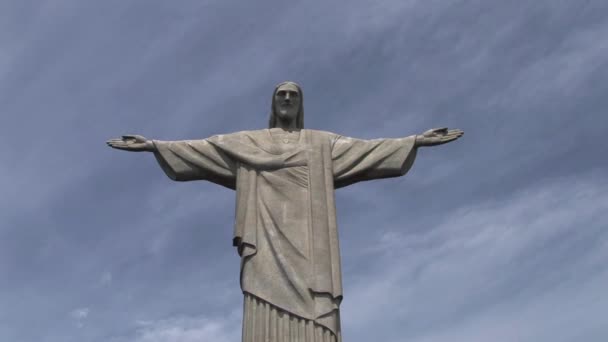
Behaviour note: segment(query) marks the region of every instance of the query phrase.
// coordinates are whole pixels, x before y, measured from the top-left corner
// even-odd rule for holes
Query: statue
[[[367,180],[402,176],[412,167],[418,147],[446,144],[464,135],[462,130],[442,128],[429,130],[420,135],[391,139],[359,140],[328,132],[303,129],[303,94],[300,86],[292,82],[283,82],[276,87],[273,94],[269,128],[214,136],[199,140],[169,141],[149,140],[139,135],[126,135],[119,139],[111,139],[106,143],[113,148],[129,151],[144,151],[153,152],[160,166],[169,178],[176,181],[206,180],[236,190],[236,213],[233,244],[241,257],[240,284],[244,295],[243,342],[341,342],[339,307],[342,299],[341,269],[334,197],[334,189]]]

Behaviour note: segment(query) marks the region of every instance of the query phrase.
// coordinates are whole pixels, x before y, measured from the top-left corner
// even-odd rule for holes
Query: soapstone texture
[[[243,342],[265,342],[290,341],[320,342],[341,341],[340,320],[340,304],[343,299],[340,256],[334,190],[362,181],[401,176],[407,173],[414,163],[418,147],[438,145],[455,140],[464,134],[459,130],[435,129],[410,137],[366,140],[352,138],[329,132],[303,128],[303,94],[299,86],[291,81],[278,85],[274,92],[269,128],[213,136],[205,139],[174,141],[149,140],[141,136],[124,136],[107,142],[111,147],[132,151],[152,151],[161,168],[170,179],[177,181],[206,180],[236,191],[236,212],[233,243],[242,259],[240,283],[244,295]]]

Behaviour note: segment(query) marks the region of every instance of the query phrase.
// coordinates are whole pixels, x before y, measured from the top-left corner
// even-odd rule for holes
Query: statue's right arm
[[[209,143],[207,139],[174,141],[149,140],[139,135],[126,135],[121,138],[108,140],[107,144],[112,148],[135,152],[153,152],[155,157],[165,174],[171,179],[177,181],[206,180],[234,189],[236,178],[236,162],[221,150]]]
[[[206,180],[234,189],[236,178],[237,164],[233,158],[222,150],[209,142],[209,138],[205,139],[172,141],[153,140],[154,152],[155,157],[162,169],[169,178],[176,181]]]

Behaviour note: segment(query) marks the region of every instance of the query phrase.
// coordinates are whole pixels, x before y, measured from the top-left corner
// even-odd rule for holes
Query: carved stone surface
[[[328,132],[303,129],[303,94],[301,88],[293,82],[286,82],[277,86],[274,91],[268,129],[244,131],[197,140],[169,141],[149,140],[137,134],[107,141],[111,147],[124,150],[153,152],[159,164],[168,177],[176,181],[206,180],[236,190],[236,213],[233,243],[241,257],[241,286],[244,296],[243,342],[303,341],[310,342],[341,341],[339,306],[342,300],[342,290],[339,247],[336,220],[334,189],[362,181],[406,175],[415,160],[417,147],[438,145],[455,140],[464,134],[461,130],[433,129],[420,135],[401,138],[365,140],[351,138]]]

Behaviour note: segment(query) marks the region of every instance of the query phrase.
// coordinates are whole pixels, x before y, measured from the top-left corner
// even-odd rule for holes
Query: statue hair
[[[296,129],[303,129],[304,127],[303,121],[304,117],[303,100],[303,93],[301,88],[296,82],[287,81],[279,84],[275,87],[272,98],[271,106],[271,110],[269,122],[269,128],[276,128],[278,120],[275,108],[275,96],[278,90],[281,86],[286,84],[290,84],[294,85],[297,89],[300,97],[298,112],[296,118]]]

